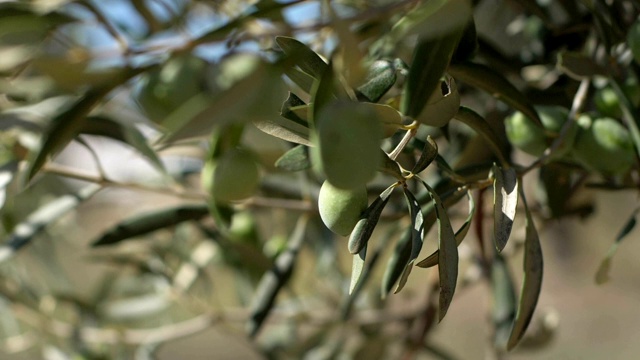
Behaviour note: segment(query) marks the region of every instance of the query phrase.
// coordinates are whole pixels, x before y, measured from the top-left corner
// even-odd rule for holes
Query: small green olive
[[[212,196],[216,201],[227,202],[241,200],[250,197],[255,191],[260,181],[259,168],[252,154],[245,150],[239,149],[233,149],[226,152],[219,158],[212,162],[207,163],[204,168],[202,174],[202,179],[203,187],[209,190]]]
[[[534,156],[541,156],[547,148],[553,137],[558,135],[568,118],[568,110],[562,107],[556,106],[539,106],[535,108],[538,112],[544,129],[536,125],[533,120],[529,118],[521,112],[516,112],[505,119],[505,128],[507,137],[511,144],[523,151]],[[564,156],[571,150],[577,130],[577,126],[573,126],[569,131],[565,139],[561,148],[555,153],[554,158],[560,158]]]
[[[610,175],[623,174],[627,172],[634,163],[635,159],[634,147],[630,136],[628,130],[617,121],[611,118],[603,118],[593,119],[587,115],[582,115],[579,119],[580,129],[577,136],[573,152],[574,158],[587,169],[601,172]]]
[[[330,230],[339,235],[346,236],[350,234],[357,223],[361,214],[367,207],[368,202],[366,188],[362,187],[354,190],[346,190],[335,187],[327,181],[322,184],[319,195],[318,205],[321,218],[324,223]]]
[[[600,115],[605,116],[617,118],[621,117],[622,113],[619,100],[614,90],[608,87],[605,87],[596,92],[594,99],[595,104],[598,111]]]

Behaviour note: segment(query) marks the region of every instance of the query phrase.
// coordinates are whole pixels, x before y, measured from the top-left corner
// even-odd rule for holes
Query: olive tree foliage
[[[152,355],[160,344],[223,323],[244,331],[257,350],[269,356],[298,358],[305,354],[411,358],[425,351],[444,355],[429,342],[430,330],[455,308],[457,294],[481,281],[489,285],[492,346],[498,355],[521,347],[543,347],[552,336],[551,329],[526,330],[533,319],[543,279],[543,245],[535,226],[545,220],[590,215],[593,207],[575,198],[584,188],[633,191],[639,189],[638,156],[640,149],[640,23],[635,23],[640,7],[636,1],[429,0],[379,1],[234,1],[138,0],[109,2],[36,0],[0,2],[0,162],[0,189],[2,228],[0,297],[4,351],[23,352],[12,336],[47,354],[96,358]],[[171,205],[138,212],[90,235],[91,262],[119,265],[100,279],[89,296],[29,281],[30,263],[19,255],[42,242],[65,243],[60,229],[92,228],[89,223],[59,224],[117,188],[174,197]],[[149,163],[153,180],[117,181],[94,147],[97,136],[132,149]],[[361,317],[359,311],[382,311],[413,278],[427,294],[415,312],[396,316]],[[97,174],[60,163],[58,156],[70,147],[89,154]],[[636,223],[633,212],[597,271],[596,282],[606,282],[616,248]],[[212,300],[223,277],[238,306],[230,308]],[[171,151],[199,164],[197,168],[169,162]],[[38,262],[51,263],[61,255],[41,251]],[[513,239],[514,222],[524,226],[522,238]],[[472,267],[482,275],[472,278],[459,269]],[[295,284],[302,275],[318,286]],[[463,257],[457,247],[466,246],[474,255]],[[145,251],[132,252],[131,243],[141,243]],[[345,254],[352,269],[344,272]],[[514,272],[513,262],[524,265]]]

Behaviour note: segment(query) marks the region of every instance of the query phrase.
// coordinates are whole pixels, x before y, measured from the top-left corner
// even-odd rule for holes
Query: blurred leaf
[[[274,305],[275,298],[282,288],[288,281],[291,276],[299,250],[304,242],[306,230],[309,218],[305,215],[299,217],[295,227],[289,239],[286,250],[278,256],[272,269],[263,276],[256,290],[250,309],[250,318],[247,325],[247,332],[252,339],[257,334]]]
[[[30,60],[31,56],[36,50],[32,46],[24,45],[0,45],[0,75],[10,75],[10,72],[14,70],[17,67],[25,63]]]
[[[410,211],[411,221],[411,252],[407,262],[401,275],[394,293],[400,292],[405,285],[409,275],[413,267],[416,258],[418,257],[422,247],[425,235],[425,225],[422,210],[419,203],[411,192],[405,187],[403,187],[405,197]]]
[[[462,242],[466,236],[470,228],[473,217],[475,213],[475,203],[472,195],[470,191],[467,192],[469,211],[468,216],[463,224],[460,228],[455,234],[456,242],[458,247]],[[423,260],[416,264],[416,266],[426,268],[438,265],[439,259],[439,250],[433,251],[433,253]]]
[[[101,185],[93,184],[83,188],[76,193],[62,196],[42,206],[27,216],[27,218],[16,225],[9,237],[0,248],[0,263],[7,261],[21,248],[31,242],[35,236],[39,234],[46,226],[56,221],[61,217],[74,209],[101,189]]]
[[[607,253],[601,263],[595,276],[595,280],[597,284],[601,285],[609,281],[610,277],[609,275],[611,267],[611,263],[614,256],[620,244],[626,237],[635,227],[637,223],[637,216],[640,211],[640,207],[634,210],[624,226],[620,231],[616,237],[614,242],[609,249]]]
[[[381,214],[389,199],[391,194],[398,184],[394,183],[382,192],[361,215],[359,220],[351,233],[348,244],[348,249],[351,254],[358,254],[367,244],[379,220]]]
[[[624,114],[623,119],[629,130],[635,147],[636,152],[640,157],[640,113],[638,110],[629,94],[624,89],[624,85],[618,80],[612,77],[610,84],[617,96]]]
[[[326,69],[327,65],[322,58],[307,46],[301,42],[293,38],[284,36],[276,36],[276,42],[288,57],[292,59],[295,64],[304,72],[319,80]]]
[[[402,114],[392,107],[388,105],[383,104],[367,103],[361,103],[361,104],[372,109],[376,113],[377,117],[381,124],[383,129],[383,137],[389,137],[396,133],[400,128],[402,124],[403,120]]]
[[[524,334],[533,316],[541,290],[543,274],[543,258],[539,240],[538,234],[525,198],[522,190],[520,190],[525,209],[526,219],[526,233],[524,249],[524,276],[518,308],[509,339],[508,344],[508,350],[513,349],[518,343]]]
[[[405,83],[404,92],[400,109],[406,115],[412,118],[418,118],[425,107],[429,99],[434,91],[440,83],[440,80],[448,66],[454,49],[460,36],[460,31],[456,31],[433,39],[419,41],[414,50],[411,65],[407,79]]]
[[[80,127],[78,132],[82,134],[104,136],[127,144],[135,149],[144,156],[160,171],[164,173],[165,169],[163,164],[157,154],[149,145],[145,137],[135,125],[127,121],[119,120],[103,116],[92,116],[87,118]]]
[[[494,346],[500,350],[506,349],[516,312],[517,303],[515,287],[509,268],[503,256],[494,250],[494,255],[491,266],[492,306],[492,318],[495,331],[494,336]]]
[[[7,2],[0,3],[0,38],[4,44],[20,45],[29,43],[34,44],[38,44],[54,29],[58,26],[70,23],[76,20],[72,17],[57,11],[43,13],[36,11],[36,7],[23,2]]]
[[[62,150],[78,133],[86,121],[86,117],[99,102],[116,87],[132,77],[145,70],[143,67],[139,69],[129,69],[126,74],[117,77],[110,83],[103,86],[90,89],[71,106],[57,115],[52,119],[48,130],[44,133],[41,147],[39,151],[33,155],[27,175],[27,180],[31,180],[44,164],[48,157]]]
[[[284,154],[275,162],[275,166],[280,169],[288,171],[299,171],[307,169],[311,167],[311,163],[309,159],[308,150],[307,146],[301,145],[297,145],[297,146],[289,150]]]
[[[352,270],[349,290],[349,294],[352,294],[354,290],[358,284],[361,278],[362,273],[363,273],[366,256],[367,250],[367,244],[365,243],[358,253],[354,254],[353,257]]]
[[[6,187],[10,184],[16,173],[18,169],[18,162],[14,161],[10,161],[5,163],[0,166],[0,210],[3,207],[6,199]]]
[[[502,151],[501,141],[484,118],[471,109],[463,106],[462,105],[456,115],[453,117],[471,128],[483,138],[491,150],[503,166],[507,165],[508,163],[505,156]]]
[[[576,52],[562,51],[557,56],[557,62],[556,67],[563,73],[574,79],[579,81],[585,78],[590,78],[594,76],[607,76],[607,70],[601,67],[593,60],[585,55]]]
[[[284,72],[290,80],[302,90],[309,94],[312,92],[314,85],[314,78],[310,75],[297,68],[291,67],[289,68],[285,68]]]
[[[354,88],[365,79],[364,59],[364,54],[361,50],[359,41],[357,36],[350,27],[350,23],[340,18],[336,13],[332,6],[327,6],[332,24],[332,28],[339,41],[339,47],[338,52],[334,59],[339,66],[339,73],[349,87]]]
[[[460,40],[452,56],[452,62],[460,62],[464,61],[469,60],[474,56],[478,48],[478,41],[475,22],[472,16],[469,21],[466,25]]]
[[[396,73],[396,68],[392,62],[384,60],[378,60],[373,63],[369,69],[364,83],[357,88],[358,93],[362,96],[364,100],[374,103],[379,101],[395,83],[397,78]]]
[[[572,184],[571,179],[572,169],[568,168],[562,164],[551,162],[541,167],[539,173],[539,178],[540,184],[543,188],[542,201],[547,206],[550,211],[552,218],[558,218],[566,214],[569,209],[567,205],[572,194]]]
[[[526,96],[523,94],[505,78],[501,74],[485,65],[471,62],[455,63],[449,67],[448,72],[456,79],[483,90],[517,110],[523,113],[542,128],[542,123],[536,111],[530,103]]]
[[[462,31],[472,15],[472,10],[470,2],[466,0],[436,0],[423,3],[396,22],[388,35],[388,41],[394,44],[398,43],[414,35],[418,35],[418,37],[425,40],[429,40],[443,37],[450,34]]]
[[[195,204],[191,205],[182,205],[136,215],[124,220],[116,225],[107,230],[96,240],[91,245],[95,247],[101,246],[113,245],[122,241],[141,236],[163,228],[171,227],[183,222],[193,220],[198,220],[209,214],[209,210],[206,204]]]
[[[299,98],[298,96],[291,92],[289,92],[288,96],[284,103],[283,103],[280,111],[280,115],[286,119],[293,121],[305,127],[309,128],[308,120],[308,116],[300,117],[294,109],[301,107],[306,105],[304,101]]]
[[[510,236],[518,202],[518,181],[516,171],[512,168],[504,169],[500,168],[495,164],[492,170],[494,177],[494,240],[496,248],[500,253],[503,250]]]
[[[381,294],[382,298],[384,299],[399,279],[407,265],[411,254],[412,246],[412,239],[413,229],[409,226],[403,236],[398,241],[392,255],[389,260],[382,279]]]
[[[423,180],[418,178],[430,194],[432,199],[438,224],[438,237],[439,241],[438,246],[438,264],[440,284],[439,311],[439,321],[442,321],[450,305],[454,295],[457,282],[458,268],[458,257],[456,237],[443,204],[437,193]]]
[[[438,148],[437,144],[430,135],[428,135],[423,149],[418,160],[411,171],[411,173],[416,174],[420,173],[428,167],[436,157],[438,154]]]
[[[164,122],[169,132],[162,141],[167,144],[197,138],[208,137],[215,127],[223,127],[235,123],[243,123],[252,121],[262,130],[268,133],[282,133],[282,127],[286,130],[284,134],[298,133],[289,129],[290,122],[281,119],[278,115],[278,108],[282,101],[286,92],[284,84],[278,72],[273,66],[261,62],[251,74],[238,81],[225,90],[212,97],[202,94],[192,98],[171,114]]]

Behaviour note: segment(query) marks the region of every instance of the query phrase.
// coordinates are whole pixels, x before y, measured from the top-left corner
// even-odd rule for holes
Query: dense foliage
[[[634,1],[576,0],[546,1],[521,0],[287,1],[188,1],[184,0],[60,1],[37,0],[0,2],[0,193],[3,240],[0,250],[0,310],[8,320],[0,326],[0,335],[23,342],[4,346],[11,353],[35,348],[48,358],[152,358],[159,344],[224,323],[237,330],[240,323],[257,351],[272,358],[330,357],[367,358],[413,358],[426,351],[446,359],[447,355],[429,345],[429,331],[455,309],[456,294],[480,281],[489,285],[492,351],[498,357],[519,346],[544,347],[554,328],[540,327],[528,333],[543,282],[543,251],[536,227],[542,220],[591,215],[591,203],[576,200],[584,189],[637,191],[639,184],[640,124],[640,4]],[[391,299],[416,277],[427,294],[416,311],[392,320],[358,318],[360,310],[384,311]],[[635,211],[615,239],[595,278],[605,283],[617,245],[635,226]],[[70,269],[63,264],[76,256],[63,250],[68,232],[80,231],[85,257]],[[87,214],[92,206],[108,208],[118,203],[133,207],[126,217],[116,212],[96,219]],[[104,267],[78,287],[64,279],[68,271],[81,273],[97,263]],[[44,271],[57,281],[34,281],[29,273]],[[159,205],[135,207],[152,193]],[[388,335],[395,323],[406,323],[399,336]],[[514,239],[515,223],[524,225],[521,238]],[[221,283],[231,295],[220,301]],[[523,263],[521,276],[510,264]],[[348,254],[350,273],[341,266]],[[468,276],[471,267],[481,276]]]

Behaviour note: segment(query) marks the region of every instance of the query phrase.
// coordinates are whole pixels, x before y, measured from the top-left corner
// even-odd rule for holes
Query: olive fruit
[[[323,107],[314,121],[316,129],[311,135],[311,139],[315,146],[310,149],[312,165],[317,172],[323,173],[334,186],[344,189],[353,189],[362,187],[375,176],[380,160],[380,147],[383,129],[378,113],[371,107],[363,103],[344,101],[336,101]]]
[[[595,104],[598,111],[602,116],[614,117],[616,118],[621,117],[622,113],[619,102],[618,97],[614,90],[608,87],[605,87],[596,92],[594,99]]]
[[[562,107],[556,106],[540,106],[535,108],[539,114],[544,130],[535,124],[533,120],[520,112],[516,112],[505,119],[505,128],[507,137],[510,143],[519,149],[529,154],[536,156],[541,156],[548,146],[551,141],[551,135],[558,135],[564,124],[568,118],[568,110]],[[561,148],[556,151],[555,157],[563,157],[571,150],[577,129],[575,125],[569,131]]]
[[[347,190],[338,188],[332,185],[329,181],[325,181],[322,185],[319,194],[318,205],[321,218],[324,224],[332,231],[337,234],[344,236],[348,236],[352,231],[359,219],[361,214],[367,207],[368,202],[366,189],[364,186],[353,190]]]
[[[624,174],[630,169],[635,160],[634,147],[631,138],[627,129],[617,121],[611,118],[601,118],[593,119],[588,115],[584,114],[577,120],[580,127],[575,143],[573,151],[574,159],[588,169],[598,171],[609,175]]]
[[[453,78],[448,77],[440,81],[439,85],[429,98],[424,108],[417,119],[420,122],[427,125],[437,127],[441,127],[447,124],[455,115],[457,113],[460,106],[460,96]]]
[[[206,61],[189,54],[169,59],[161,68],[144,75],[142,82],[142,86],[137,96],[137,101],[142,109],[152,121],[160,122],[184,103],[201,92],[202,74],[207,65]]]
[[[203,187],[209,191],[215,201],[225,202],[241,200],[250,197],[255,191],[259,183],[260,178],[259,173],[259,167],[251,153],[242,149],[231,149],[226,152],[220,157],[206,164],[202,173],[202,179]]]

